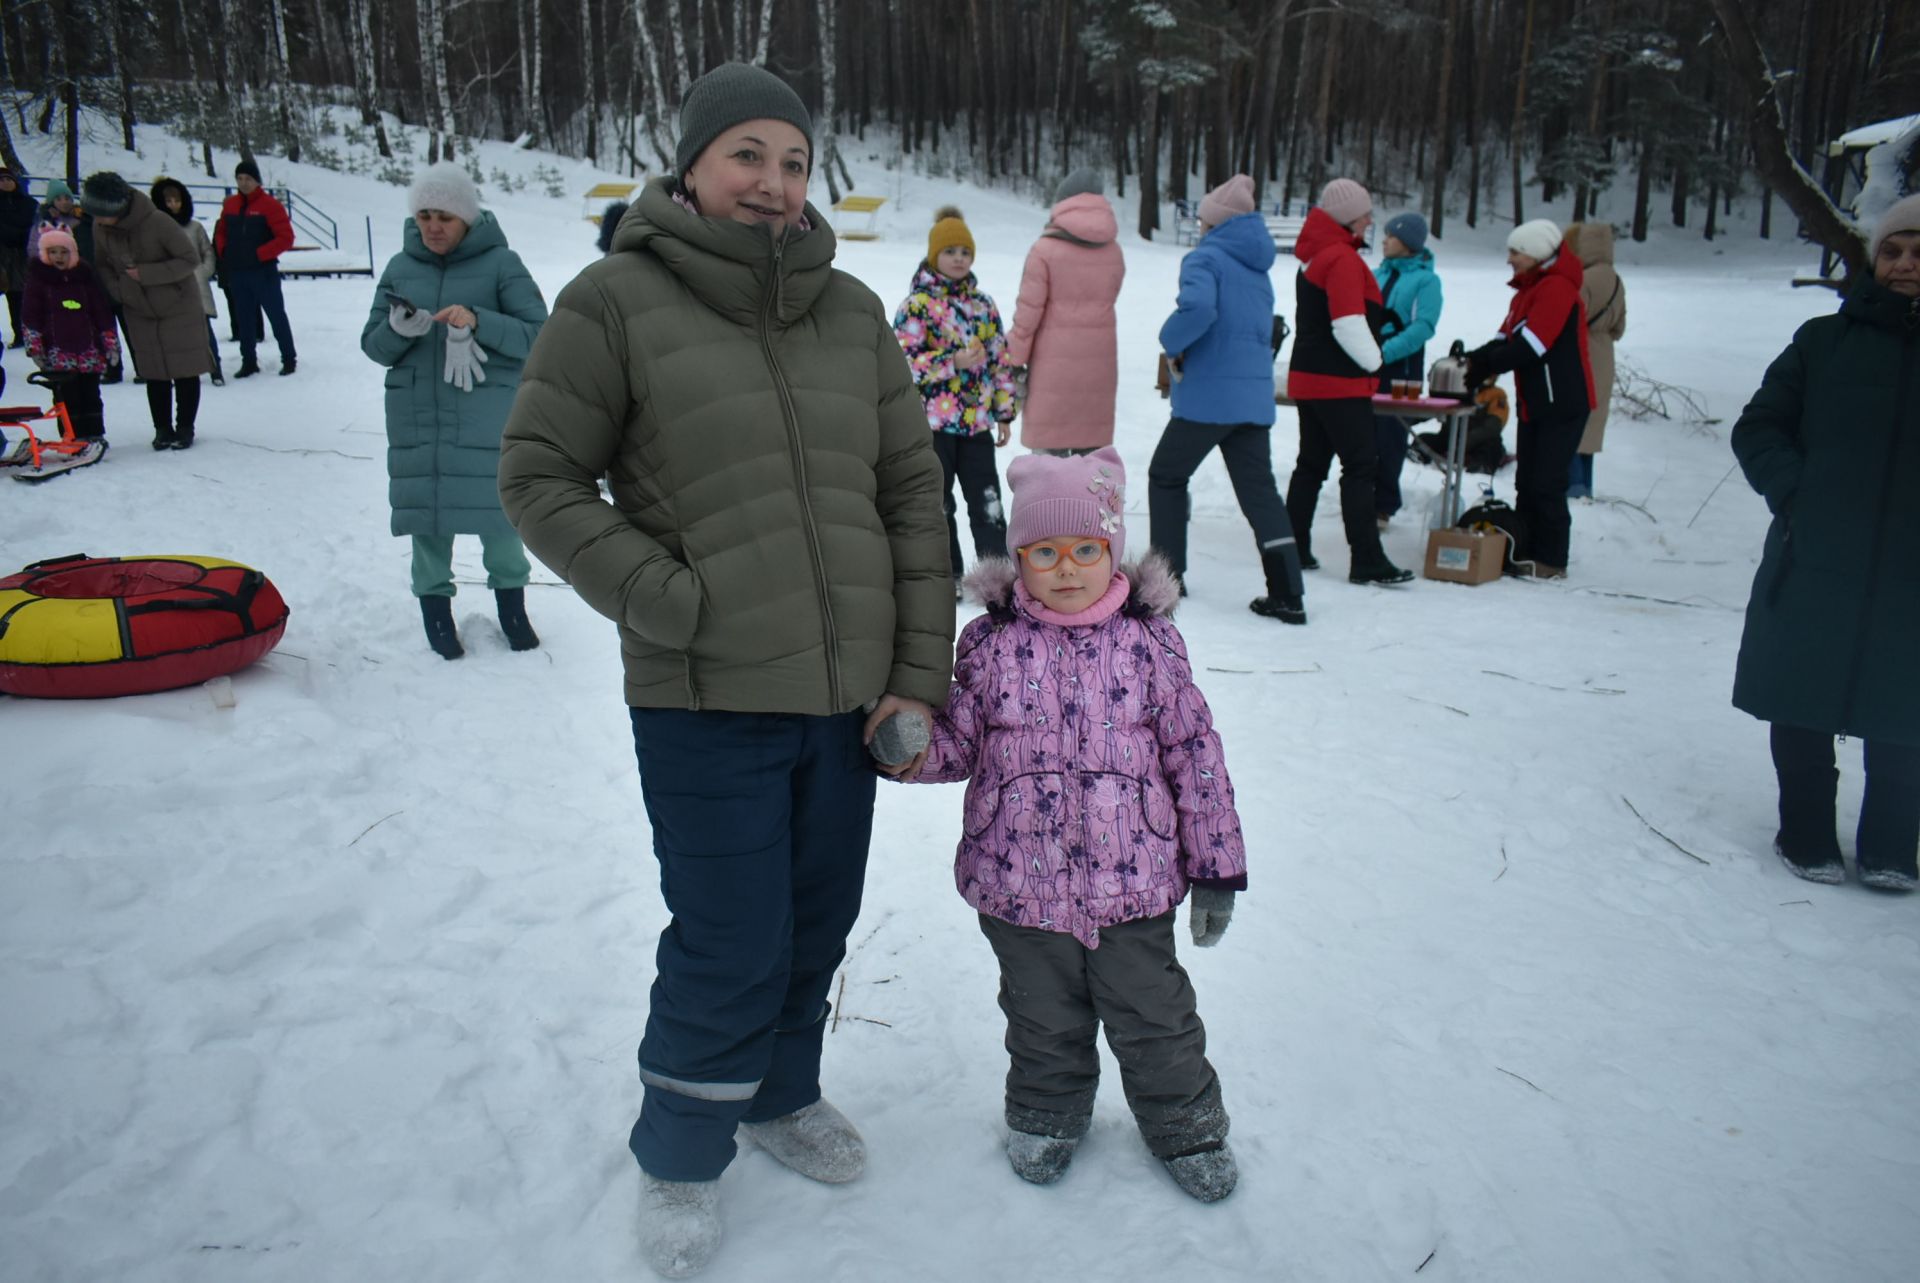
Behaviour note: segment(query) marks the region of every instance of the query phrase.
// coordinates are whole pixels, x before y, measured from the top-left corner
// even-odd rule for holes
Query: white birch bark
[[[586,151],[589,162],[597,165],[599,111],[600,106],[596,68],[596,41],[593,34],[591,0],[580,0],[581,72],[585,94]]]
[[[276,109],[284,147],[289,160],[298,163],[301,158],[301,150],[294,122],[288,48],[283,0],[268,0],[268,52],[276,99]]]
[[[666,73],[646,10],[646,0],[632,0],[632,8],[642,53],[643,73],[648,83],[651,107],[648,133],[650,141],[664,168],[671,168],[674,141],[665,89]]]

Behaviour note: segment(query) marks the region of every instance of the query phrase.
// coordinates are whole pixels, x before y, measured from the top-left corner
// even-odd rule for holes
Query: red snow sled
[[[0,467],[8,468],[16,481],[38,482],[99,462],[108,448],[104,438],[77,438],[62,392],[62,375],[38,370],[28,376],[28,382],[49,389],[53,405],[44,411],[35,406],[0,407],[0,424],[22,429],[26,436],[10,444],[0,432]],[[41,419],[57,425],[58,437],[43,440],[31,425]]]
[[[218,558],[175,555],[111,558],[78,555],[35,563],[0,581],[0,693],[45,698],[93,698],[159,691],[195,684],[241,669],[267,654],[281,639],[290,610],[273,584],[258,570]]]

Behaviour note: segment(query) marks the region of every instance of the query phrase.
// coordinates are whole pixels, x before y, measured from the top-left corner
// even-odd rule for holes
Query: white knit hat
[[[417,177],[408,190],[408,212],[413,215],[425,210],[437,210],[454,215],[470,226],[477,222],[481,212],[478,192],[470,176],[458,163],[443,161],[430,166]]]
[[[1537,219],[1518,225],[1507,239],[1507,248],[1537,260],[1544,261],[1552,257],[1560,248],[1564,238],[1558,225],[1548,219]]]
[[[1920,231],[1920,193],[1915,193],[1897,202],[1884,211],[1875,224],[1870,245],[1870,262],[1878,257],[1881,244],[1887,237],[1896,233]]]

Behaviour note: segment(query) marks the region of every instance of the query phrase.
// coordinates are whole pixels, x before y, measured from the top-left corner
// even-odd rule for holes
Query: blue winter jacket
[[[1401,321],[1401,328],[1391,329],[1382,342],[1383,366],[1391,366],[1412,356],[1411,368],[1419,375],[1424,375],[1424,347],[1435,335],[1443,306],[1442,288],[1430,250],[1423,249],[1411,257],[1384,259],[1374,272],[1387,308],[1397,314]]]
[[[1172,414],[1176,418],[1202,423],[1272,425],[1275,419],[1272,337],[1274,295],[1269,273],[1277,253],[1266,223],[1257,212],[1232,217],[1209,231],[1182,261],[1176,312],[1163,324],[1159,340],[1168,357],[1181,359],[1171,390]]]

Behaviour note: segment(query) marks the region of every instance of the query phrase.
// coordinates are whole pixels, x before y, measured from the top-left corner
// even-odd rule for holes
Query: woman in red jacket
[[[1341,464],[1340,488],[1343,523],[1350,549],[1349,580],[1354,583],[1401,584],[1413,579],[1412,573],[1391,563],[1382,548],[1373,506],[1377,461],[1371,400],[1382,363],[1379,337],[1388,315],[1376,279],[1358,255],[1372,221],[1371,197],[1364,187],[1348,178],[1329,181],[1298,237],[1293,251],[1303,264],[1297,277],[1295,340],[1285,395],[1297,405],[1300,448],[1286,498],[1302,567],[1313,570],[1319,564],[1311,550],[1311,528],[1320,492],[1336,454]]]
[[[1586,312],[1581,300],[1583,268],[1576,254],[1564,253],[1560,227],[1543,219],[1521,224],[1508,237],[1508,260],[1516,272],[1509,285],[1517,292],[1497,338],[1468,354],[1467,385],[1475,388],[1502,372],[1514,371],[1520,413],[1515,507],[1526,525],[1533,559],[1514,563],[1514,574],[1564,579],[1568,562],[1571,520],[1567,504],[1570,466],[1595,401],[1587,340]]]

